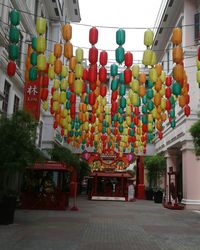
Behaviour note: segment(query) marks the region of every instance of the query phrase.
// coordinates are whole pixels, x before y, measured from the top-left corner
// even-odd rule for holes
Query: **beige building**
[[[173,46],[171,41],[172,31],[173,27],[182,27],[183,35],[182,45],[184,53],[184,66],[187,73],[190,90],[189,89],[191,113],[189,117],[185,117],[183,110],[177,106],[175,111],[176,119],[176,126],[173,130],[169,123],[164,124],[163,139],[161,140],[157,139],[155,145],[156,151],[165,153],[167,161],[167,172],[169,172],[170,168],[177,173],[176,179],[179,198],[186,208],[196,209],[200,209],[200,160],[195,154],[191,135],[189,131],[190,127],[197,119],[197,113],[199,112],[200,98],[200,93],[198,85],[196,81],[196,67],[197,49],[199,42],[200,20],[200,0],[168,0],[164,8],[163,14],[156,25],[158,27],[156,33],[154,41],[153,49],[156,53],[158,61],[162,63],[165,72],[170,75],[173,67],[172,52]],[[168,174],[166,174],[167,178],[167,194],[169,191]]]

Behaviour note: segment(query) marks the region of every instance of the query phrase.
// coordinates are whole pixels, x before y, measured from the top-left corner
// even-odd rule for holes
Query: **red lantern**
[[[186,104],[189,104],[190,102],[190,97],[191,96],[187,95],[185,97]]]
[[[172,77],[170,76],[166,76],[166,86],[169,86],[167,87],[171,86],[172,82]]]
[[[129,84],[131,82],[132,76],[132,71],[129,69],[125,69],[124,72],[124,80],[126,84]]]
[[[116,101],[116,100],[118,96],[118,91],[116,90],[117,91],[112,91],[111,98],[112,101]]]
[[[95,47],[93,47],[89,49],[89,62],[92,64],[96,64],[98,59],[98,49]]]
[[[94,92],[90,92],[92,93],[89,93],[88,97],[88,101],[90,105],[94,105],[96,100],[96,96]]]
[[[89,34],[89,42],[93,45],[97,43],[98,39],[98,31],[96,27],[94,27],[90,29]]]
[[[133,119],[136,126],[139,124],[139,119],[136,115],[134,118],[135,119]]]
[[[46,88],[48,88],[49,83],[49,79],[47,75],[44,75],[42,81],[42,86]]]
[[[107,92],[107,86],[105,84],[101,84],[100,87],[100,95],[103,97],[105,97]]]
[[[46,75],[48,72],[49,67],[49,63],[47,62],[46,62],[46,66],[44,70],[43,71]]]
[[[165,89],[165,95],[168,100],[171,96],[171,88],[169,87]]]
[[[125,52],[124,58],[125,62],[125,66],[127,67],[131,67],[133,63],[133,56],[131,52],[127,52],[126,54]]]
[[[7,66],[7,75],[10,76],[14,76],[16,71],[16,65],[14,61],[10,61]]]
[[[147,124],[143,124],[142,127],[142,132],[147,132],[148,128],[148,125]]]
[[[91,114],[90,121],[91,123],[95,123],[96,119],[96,116],[93,114]],[[91,133],[92,131],[93,130],[94,130],[94,127],[91,127]],[[93,131],[93,132],[94,132],[95,131]]]
[[[200,62],[200,47],[198,47],[198,59]]]
[[[70,98],[70,102],[71,104],[75,104],[76,102],[76,94],[75,93],[71,93]]]
[[[96,84],[97,78],[97,64],[92,64],[94,65],[90,65],[88,73],[88,80],[91,82],[95,82]]]
[[[54,122],[53,127],[55,130],[58,126],[57,122],[55,120]]]
[[[83,78],[84,82],[86,80],[88,80],[88,71],[85,67],[83,70],[82,80]]]
[[[93,82],[89,84],[90,88],[91,91],[95,91],[96,87],[96,82]]]
[[[51,94],[52,96],[55,90],[55,88],[53,86],[51,89]]]
[[[83,82],[82,89],[82,93],[86,93],[86,90],[87,86],[86,82]]]
[[[162,131],[159,131],[158,134],[159,139],[161,140],[163,138],[163,134]]]
[[[186,105],[184,109],[184,112],[187,117],[190,115],[191,110],[189,105]]]
[[[140,114],[139,107],[135,107],[134,110],[135,115],[138,116]]]
[[[105,67],[101,67],[99,70],[99,81],[105,83],[106,83],[107,79],[107,71]]]
[[[100,63],[103,67],[104,66],[107,64],[108,56],[107,52],[105,51],[101,51],[100,54]]]
[[[41,91],[41,98],[43,101],[47,100],[48,96],[48,88],[43,88]]]
[[[111,112],[115,114],[117,112],[118,106],[117,102],[112,102],[111,107]]]
[[[169,111],[171,110],[171,103],[169,99],[167,99],[166,102],[166,110]]]

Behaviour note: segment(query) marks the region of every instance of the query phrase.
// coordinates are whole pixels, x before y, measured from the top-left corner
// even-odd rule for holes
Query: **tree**
[[[189,130],[193,138],[194,148],[195,146],[195,153],[198,157],[200,154],[200,119],[198,120],[191,126],[190,130]]]
[[[147,176],[149,184],[149,187],[156,187],[156,189],[159,185],[159,181],[161,176],[165,173],[166,167],[166,161],[163,155],[159,154],[151,156],[146,156],[144,159],[145,168],[148,170]]]
[[[41,152],[36,146],[36,132],[37,124],[35,120],[33,120],[30,114],[22,110],[13,114],[11,118],[4,117],[3,115],[0,119],[0,189],[2,192],[2,197],[9,193],[10,191],[15,192],[15,188],[10,185],[12,181],[16,176],[17,173],[23,173],[27,167],[32,165],[36,162],[34,161],[43,159],[43,156]]]

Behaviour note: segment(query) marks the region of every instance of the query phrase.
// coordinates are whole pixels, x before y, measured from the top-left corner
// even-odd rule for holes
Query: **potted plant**
[[[27,167],[32,165],[36,160],[41,159],[42,154],[39,149],[38,150],[35,143],[36,139],[36,131],[37,123],[32,118],[29,113],[23,111],[19,111],[15,113],[10,118],[3,116],[0,119],[0,224],[9,224],[13,223],[16,200],[18,194],[20,190],[20,178],[24,172]]]
[[[160,180],[163,175],[164,175],[166,168],[166,161],[163,155],[161,154],[155,154],[157,155],[150,156],[146,156],[144,159],[145,169],[146,167],[147,173],[147,179],[149,186],[146,190],[146,195],[147,199],[151,199],[154,198],[154,200],[157,204],[161,200],[162,203],[163,194],[163,190],[160,187]],[[157,198],[158,196],[158,200]]]

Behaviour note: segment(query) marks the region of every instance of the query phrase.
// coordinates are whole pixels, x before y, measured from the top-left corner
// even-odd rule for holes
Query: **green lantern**
[[[111,82],[111,87],[112,91],[114,91],[118,89],[118,79],[113,79]]]
[[[121,29],[119,29],[118,31],[117,29],[116,36],[116,43],[119,45],[123,45],[125,42],[125,30]]]
[[[131,122],[130,127],[131,128],[133,129],[135,125],[134,122]]]
[[[72,130],[71,129],[70,134],[71,137],[74,136],[74,131]]]
[[[123,47],[119,47],[115,50],[115,54],[116,60],[120,65],[124,60],[124,55],[125,51]]]
[[[153,89],[147,89],[146,96],[147,94],[147,98],[152,99],[154,95]]]
[[[9,33],[9,40],[13,43],[18,43],[19,41],[19,32],[18,28],[17,28],[13,26],[11,26]]]
[[[119,116],[118,120],[120,124],[122,124],[124,120],[123,117],[124,116]]]
[[[102,129],[102,133],[105,134],[106,134],[106,127],[103,127]]]
[[[142,122],[143,124],[147,124],[148,121],[147,116],[147,115],[142,115]]]
[[[36,36],[33,36],[31,42],[33,51],[34,50],[36,50],[37,39]]]
[[[147,84],[148,88],[152,88],[154,85],[152,81],[148,80]]]
[[[172,119],[170,123],[172,128],[175,128],[176,124],[175,119],[173,119],[173,121]]]
[[[89,103],[89,96],[87,94],[85,97],[84,103],[87,104]]]
[[[120,84],[124,84],[124,72],[120,72],[122,73],[119,73],[119,80]]]
[[[37,62],[37,54],[34,50],[34,52],[32,52],[30,57],[30,61],[33,66],[36,66]]]
[[[119,128],[119,132],[122,133],[124,129],[122,124],[121,126],[120,124]]]
[[[38,71],[36,67],[32,67],[29,71],[29,79],[32,81],[36,80],[37,78]]]
[[[152,100],[148,100],[147,104],[147,108],[149,111],[153,110],[154,106],[153,101]]]
[[[118,111],[121,115],[122,114],[124,113],[124,109],[121,107],[120,106]]]
[[[147,102],[147,96],[145,94],[142,98],[143,105],[144,104],[148,103]]]
[[[70,100],[71,92],[70,91],[66,91],[66,97],[69,101]]]
[[[69,110],[70,108],[70,101],[67,101],[66,104],[66,109]]]
[[[130,131],[130,135],[132,138],[135,134],[134,130],[132,128]]]
[[[111,73],[111,77],[112,75],[113,77],[117,75],[118,73],[118,66],[116,64],[112,64],[110,69]]]
[[[119,92],[120,96],[124,96],[126,93],[126,85],[125,84],[121,84],[120,87]]]
[[[12,10],[9,15],[10,19],[12,25],[16,26],[19,25],[20,21],[20,13],[16,10]]]
[[[121,97],[120,100],[120,106],[123,110],[126,106],[126,98],[125,97]]]
[[[9,57],[11,60],[15,60],[18,59],[19,51],[19,47],[15,44],[11,44],[8,46],[9,52]]]
[[[142,113],[145,114],[147,113],[147,109],[146,105],[143,105],[142,108]]]
[[[113,117],[113,121],[118,121],[118,115],[116,113]]]
[[[176,110],[172,109],[170,111],[170,116],[171,118],[175,118],[175,111]]]
[[[181,94],[181,87],[180,83],[176,82],[174,82],[172,86],[172,93],[177,96]]]

